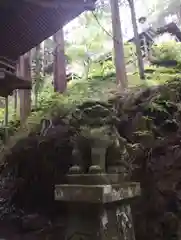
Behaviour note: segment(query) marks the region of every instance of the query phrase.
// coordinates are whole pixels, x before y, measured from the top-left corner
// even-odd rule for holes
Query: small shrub
[[[162,61],[171,60],[175,60],[179,63],[177,64],[181,64],[181,43],[177,43],[174,41],[170,41],[158,45],[154,45],[152,48],[152,53],[155,60]]]

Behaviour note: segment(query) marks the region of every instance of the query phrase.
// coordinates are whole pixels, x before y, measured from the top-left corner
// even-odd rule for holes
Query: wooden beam
[[[57,8],[61,6],[63,8],[77,8],[84,7],[86,11],[87,10],[94,10],[95,6],[95,0],[66,0],[62,1],[58,0],[38,0],[23,0],[30,3],[35,4],[41,7],[48,8]]]
[[[60,6],[60,2],[56,1],[58,0],[54,0],[48,1],[50,0],[46,1],[48,0],[25,0],[25,2],[26,2],[38,5],[38,6],[46,8],[58,8]]]
[[[122,34],[120,18],[119,7],[118,0],[110,0],[111,10],[112,24],[113,34],[114,52],[114,56],[116,71],[116,75],[117,83],[122,86],[120,87],[123,89],[127,87],[127,78],[125,65],[124,54],[124,50]]]
[[[8,63],[9,62],[1,61],[0,59],[0,67],[4,68],[9,69],[13,72],[15,72],[15,67]]]
[[[61,2],[61,7],[64,8],[84,8],[86,10],[91,10],[91,11],[95,9],[95,2],[97,1],[93,0],[65,0]]]

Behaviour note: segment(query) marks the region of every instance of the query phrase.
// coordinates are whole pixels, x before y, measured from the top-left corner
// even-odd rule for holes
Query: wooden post
[[[56,47],[55,46],[54,59],[53,69],[54,71],[54,89],[56,92],[63,93],[66,89],[67,85],[66,72],[66,63],[65,59],[64,42],[64,36],[63,29],[61,29],[53,36],[54,40]]]
[[[128,83],[127,80],[125,64],[124,55],[124,48],[122,35],[120,17],[118,0],[110,0],[111,9],[112,23],[113,34],[114,50],[114,56],[116,71],[116,75],[117,83],[120,84],[123,89],[127,87]]]
[[[135,43],[136,47],[136,52],[138,61],[139,73],[141,79],[145,79],[144,66],[142,55],[140,43],[140,41],[139,37],[137,24],[136,17],[135,9],[134,4],[134,0],[128,0],[130,7],[132,22],[134,34]]]

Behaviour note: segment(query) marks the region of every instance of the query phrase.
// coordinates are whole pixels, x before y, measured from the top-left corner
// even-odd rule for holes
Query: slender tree
[[[24,123],[27,118],[29,115],[31,111],[31,90],[27,90],[27,89],[25,90],[19,90],[20,106],[20,115],[21,123]],[[30,56],[30,52],[29,52],[24,55],[20,57],[18,69],[17,74],[22,77],[28,81],[31,81],[31,67]]]
[[[111,13],[112,19],[113,36],[114,48],[114,56],[115,60],[116,74],[117,82],[123,89],[127,87],[127,80],[125,64],[124,55],[123,39],[121,27],[120,17],[119,8],[119,4],[118,0],[110,0],[112,15]]]
[[[141,79],[145,79],[144,66],[142,55],[140,43],[140,41],[139,37],[137,24],[136,17],[135,9],[134,4],[134,0],[128,0],[131,12],[132,23],[133,27],[134,36],[136,48],[137,57],[138,61],[139,73]]]
[[[38,104],[38,96],[41,85],[42,77],[42,62],[41,49],[41,45],[37,45],[39,46],[36,46],[35,53],[35,63],[34,76],[33,80],[34,80],[33,84],[34,96],[34,104],[36,108]]]
[[[63,93],[66,89],[67,85],[66,72],[66,63],[65,59],[64,40],[64,36],[63,29],[60,29],[53,37],[55,45],[54,58],[54,64],[53,68],[54,72],[54,88],[55,92]]]
[[[18,101],[18,99],[17,90],[14,90],[13,94],[14,98],[14,119],[16,119],[17,115]]]

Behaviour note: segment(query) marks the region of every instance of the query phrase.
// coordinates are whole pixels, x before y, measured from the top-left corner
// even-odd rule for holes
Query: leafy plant
[[[157,60],[163,61],[164,60],[175,60],[179,63],[177,64],[181,64],[181,43],[177,43],[174,41],[170,41],[162,44],[156,45],[154,45],[152,49],[153,57]]]

